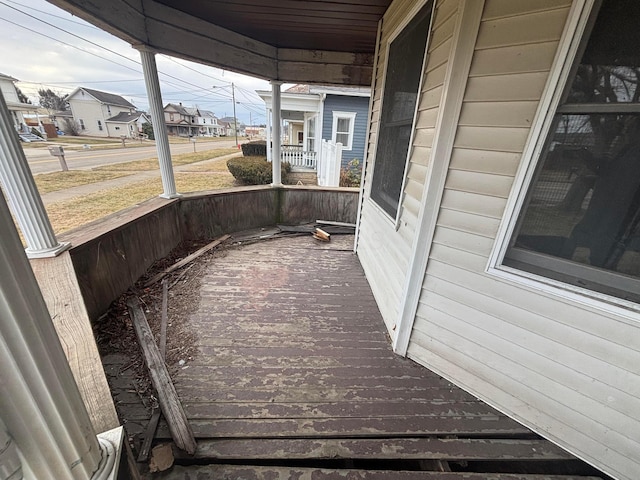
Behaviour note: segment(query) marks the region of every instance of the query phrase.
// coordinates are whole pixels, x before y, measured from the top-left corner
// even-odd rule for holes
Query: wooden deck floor
[[[202,283],[199,305],[189,320],[198,352],[177,373],[173,380],[199,444],[195,459],[199,463],[229,463],[237,466],[179,467],[153,478],[250,478],[343,478],[348,470],[349,478],[546,479],[592,478],[578,476],[586,467],[555,446],[425,368],[392,353],[383,322],[356,255],[351,251],[353,236],[334,236],[329,244],[319,243],[310,237],[270,240],[228,250],[225,255],[210,259]],[[132,410],[121,412],[131,426],[145,422]],[[170,441],[167,426],[161,422],[155,442]],[[481,472],[473,476],[451,473],[433,473],[439,471]],[[194,459],[178,453],[178,462],[193,463]],[[484,476],[487,471],[504,472],[496,476]]]

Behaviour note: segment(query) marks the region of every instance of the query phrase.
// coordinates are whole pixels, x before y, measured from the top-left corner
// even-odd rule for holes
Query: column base
[[[181,198],[183,195],[179,193],[167,194],[164,193],[159,195],[159,197],[166,199],[170,199]]]
[[[101,433],[97,435],[99,445],[102,452],[102,458],[97,471],[92,475],[91,480],[117,480],[121,461],[122,453],[124,446],[124,428],[121,426],[108,431]]]
[[[48,258],[55,257],[61,253],[69,249],[72,245],[68,242],[63,242],[49,249],[39,250],[32,250],[28,248],[24,250],[26,254],[29,259],[40,258]]]

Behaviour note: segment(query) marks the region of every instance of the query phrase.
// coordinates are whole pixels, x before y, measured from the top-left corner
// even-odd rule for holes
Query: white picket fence
[[[317,164],[317,171],[318,185],[328,187],[339,187],[340,172],[342,159],[342,143],[336,143],[322,139],[320,153]]]
[[[284,162],[289,162],[292,167],[301,167],[315,169],[317,162],[317,156],[316,152],[304,151],[302,146],[294,145],[281,145],[281,160]]]

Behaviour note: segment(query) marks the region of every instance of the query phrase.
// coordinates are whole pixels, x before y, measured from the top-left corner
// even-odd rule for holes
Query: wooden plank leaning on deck
[[[171,435],[177,446],[188,453],[193,454],[197,446],[194,434],[181,404],[173,383],[168,372],[164,361],[159,351],[143,311],[137,298],[131,298],[126,302],[140,343],[151,378],[157,393],[162,412],[168,424]]]

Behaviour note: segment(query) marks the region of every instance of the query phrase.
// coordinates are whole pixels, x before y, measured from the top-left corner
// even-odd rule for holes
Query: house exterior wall
[[[369,153],[357,251],[392,338],[402,301],[402,289],[416,233],[421,202],[429,187],[425,182],[429,162],[449,162],[448,170],[414,324],[407,353],[409,357],[449,379],[553,441],[617,478],[632,480],[640,469],[640,413],[640,329],[638,313],[580,300],[560,292],[550,292],[488,272],[489,257],[494,249],[509,197],[518,193],[512,190],[534,120],[569,16],[572,0],[486,0],[450,158],[430,158],[447,62],[451,53],[450,42],[459,2],[455,0],[437,1],[410,156],[397,227],[368,197],[374,159],[388,36],[412,10],[412,1],[395,1],[383,19],[377,66],[374,77],[374,100],[370,118]]]
[[[356,113],[353,133],[352,150],[343,150],[342,155],[342,166],[346,167],[351,160],[356,159],[362,161],[364,157],[366,131],[368,118],[369,97],[347,96],[343,96],[327,94],[324,103],[322,133],[322,138],[328,140],[332,140],[333,126],[333,111]]]
[[[373,100],[369,120],[368,152],[357,249],[358,254],[391,337],[395,338],[395,326],[399,313],[401,298],[410,260],[412,245],[414,239],[430,154],[442,93],[445,73],[451,47],[451,40],[457,15],[458,0],[441,0],[436,3],[432,24],[432,31],[427,47],[429,52],[424,67],[415,132],[410,150],[404,190],[400,203],[400,211],[396,229],[396,219],[392,219],[370,199],[370,189],[375,157],[378,124],[382,103],[382,96],[388,43],[391,37],[408,20],[407,16],[416,9],[416,2],[408,0],[396,0],[389,8],[382,20],[376,67],[374,71],[372,90]]]
[[[130,112],[130,108],[110,105],[108,110],[107,105],[102,104],[90,95],[89,95],[80,91],[69,100],[69,104],[73,115],[73,119],[80,124],[80,119],[85,127],[81,133],[82,135],[103,137],[116,136],[120,135],[109,131],[105,120],[116,115],[123,112]],[[102,126],[102,130],[99,129],[98,122],[99,120]]]
[[[15,86],[12,80],[4,78],[0,78],[0,91],[4,98],[6,102],[20,103]]]

